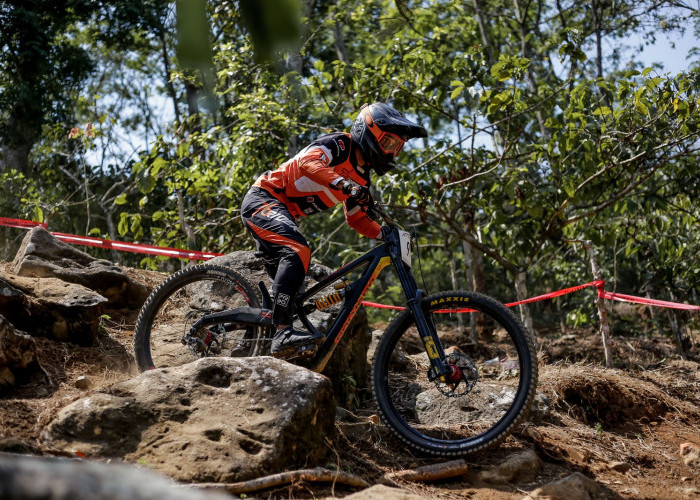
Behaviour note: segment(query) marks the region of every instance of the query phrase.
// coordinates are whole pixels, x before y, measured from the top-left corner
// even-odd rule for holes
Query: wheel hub
[[[455,350],[445,357],[445,363],[450,369],[451,373],[442,378],[435,379],[435,384],[438,390],[443,394],[449,397],[462,397],[469,393],[475,385],[478,379],[478,370],[473,360],[466,354],[459,350]]]

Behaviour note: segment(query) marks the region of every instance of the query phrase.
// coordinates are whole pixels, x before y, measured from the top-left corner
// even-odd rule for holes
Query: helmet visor
[[[384,154],[391,154],[395,156],[402,150],[405,141],[396,135],[388,132],[382,132],[380,136],[378,137],[377,142],[380,148]]]

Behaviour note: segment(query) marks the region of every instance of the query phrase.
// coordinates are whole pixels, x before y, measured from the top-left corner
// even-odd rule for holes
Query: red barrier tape
[[[606,282],[600,280],[556,291],[520,301],[505,304],[506,307],[513,307],[518,305],[530,303],[549,299],[575,292],[587,287],[595,287],[601,290],[605,283]],[[399,310],[404,310],[404,307],[394,306],[389,306],[371,302],[363,301],[362,304],[366,306],[384,309]],[[455,313],[474,312],[473,309],[464,308],[460,309],[439,310],[435,312],[444,313],[448,312]]]
[[[42,224],[37,222],[17,219],[8,218],[0,217],[0,226],[3,226],[29,229],[38,226],[42,226],[46,228],[46,224]]]
[[[224,254],[196,251],[191,251],[145,244],[128,243],[92,237],[87,237],[55,232],[51,232],[57,239],[69,243],[136,253],[197,260],[207,260]],[[611,300],[685,310],[700,310],[700,306],[664,301],[608,292],[604,290],[605,281],[599,280],[545,294],[520,301],[504,304],[508,307],[550,299],[581,290],[587,287],[597,287],[599,297]],[[25,220],[0,217],[0,226],[28,229],[38,226],[46,228],[46,224]],[[363,300],[362,305],[377,308],[402,311],[405,307],[386,305]],[[465,309],[441,310],[436,312],[474,312],[473,309]]]
[[[91,237],[84,237],[62,233],[53,232],[52,234],[58,239],[64,242],[108,249],[144,254],[172,257],[197,260],[208,260],[217,256],[224,255],[219,253],[209,253],[198,251],[183,250],[179,249],[143,244],[128,243]]]
[[[599,288],[599,296],[605,299],[639,304],[652,305],[654,306],[668,308],[684,310],[693,310],[700,311],[700,306],[678,303],[645,298],[638,297],[615,293],[607,292]]]
[[[506,307],[510,307],[544,300],[553,298],[578,291],[588,287],[595,287],[600,289],[604,286],[605,282],[600,280],[556,291],[520,301],[506,304]]]
[[[145,244],[130,243],[108,240],[100,238],[80,236],[56,232],[51,232],[56,238],[67,243],[136,253],[196,260],[207,260],[224,254],[178,249]],[[4,218],[0,217],[0,226],[28,229],[38,226],[42,226],[46,228],[46,225],[32,221]]]
[[[600,297],[610,300],[620,301],[647,305],[684,310],[700,310],[700,306],[644,298],[621,294],[608,292],[604,290],[605,281],[599,280],[580,285],[560,290],[520,301],[505,304],[506,307],[513,307],[519,305],[550,299],[581,290],[587,287],[596,287]],[[378,308],[396,310],[404,310],[404,307],[383,305],[371,302],[363,301],[362,305]],[[475,312],[471,309],[464,308],[460,309],[438,310],[437,313],[458,313]]]

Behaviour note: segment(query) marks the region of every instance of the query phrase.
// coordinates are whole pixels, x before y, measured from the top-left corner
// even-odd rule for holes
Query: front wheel
[[[253,326],[241,327],[231,324],[215,324],[192,331],[192,325],[204,315],[241,307],[260,308],[260,296],[258,290],[246,279],[238,273],[227,268],[205,264],[184,269],[169,277],[154,290],[143,305],[136,323],[134,338],[135,357],[140,370],[182,365],[204,356],[259,355],[262,333],[261,328]]]
[[[512,312],[493,299],[473,292],[451,291],[424,298],[421,307],[428,323],[434,326],[442,349],[431,346],[427,349],[433,357],[442,350],[452,371],[451,378],[443,380],[435,379],[425,347],[410,310],[404,311],[389,325],[379,345],[375,359],[373,376],[374,394],[383,420],[401,440],[416,450],[435,456],[463,456],[499,444],[516,426],[524,421],[535,394],[537,382],[537,368],[534,339]],[[470,342],[470,331],[478,327],[489,341]]]

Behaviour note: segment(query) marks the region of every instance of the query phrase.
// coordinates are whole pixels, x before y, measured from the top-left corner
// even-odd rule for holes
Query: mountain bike
[[[418,287],[412,272],[412,241],[409,233],[391,218],[378,203],[365,207],[372,218],[383,221],[383,242],[362,256],[350,262],[298,295],[296,303],[296,320],[311,332],[318,332],[307,315],[333,306],[340,308],[321,345],[299,347],[295,362],[317,372],[324,369],[374,281],[385,267],[392,266],[406,296],[406,307],[385,329],[375,355],[372,379],[373,395],[383,421],[400,439],[414,449],[435,456],[462,456],[497,445],[525,419],[535,394],[538,376],[533,336],[509,310],[492,298],[469,291],[447,291],[427,296]],[[235,270],[204,263],[184,269],[172,275],[156,288],[146,301],[137,320],[134,339],[136,359],[141,370],[178,365],[207,356],[225,356],[243,351],[248,356],[267,355],[273,331],[270,297],[263,282],[257,287]],[[472,317],[492,325],[489,342],[471,343],[465,329]]]

